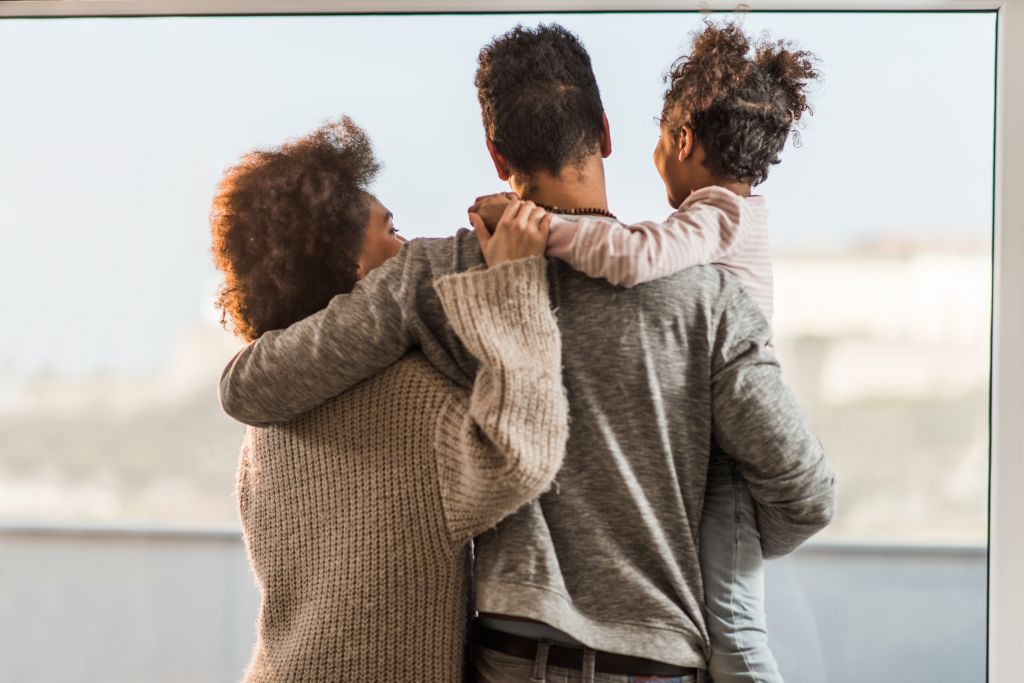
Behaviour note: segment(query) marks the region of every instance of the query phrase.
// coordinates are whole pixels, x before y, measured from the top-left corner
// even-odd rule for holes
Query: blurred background
[[[0,336],[0,640],[0,681],[228,681],[240,679],[252,644],[258,598],[240,541],[232,487],[242,428],[221,413],[215,396],[219,373],[240,344],[221,328],[212,302],[219,280],[210,262],[207,214],[219,175],[248,150],[305,134],[327,119],[347,114],[368,131],[385,168],[374,188],[406,238],[449,235],[465,224],[465,208],[477,194],[503,189],[488,159],[472,80],[479,47],[515,24],[557,21],[578,33],[590,52],[612,129],[614,153],[607,161],[610,208],[626,221],[660,218],[670,213],[652,158],[665,73],[702,21],[695,13],[0,20],[0,282],[7,325]],[[819,55],[824,78],[811,95],[814,112],[759,192],[768,197],[775,263],[777,345],[787,379],[807,411],[841,480],[841,505],[834,525],[793,558],[771,564],[768,579],[770,632],[787,681],[984,681],[995,51],[995,13],[755,13],[742,18],[749,32],[790,39]]]

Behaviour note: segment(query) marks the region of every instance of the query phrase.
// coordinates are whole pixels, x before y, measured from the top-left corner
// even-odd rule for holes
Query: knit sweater
[[[592,648],[684,666],[703,667],[709,651],[698,550],[700,525],[712,443],[718,443],[733,459],[755,502],[765,556],[789,553],[831,520],[837,494],[833,473],[800,408],[783,383],[766,318],[735,277],[713,266],[698,266],[627,290],[583,275],[556,259],[549,261],[549,277],[563,348],[563,378],[569,400],[571,430],[557,486],[477,539],[475,573],[478,611],[529,618],[549,624]],[[222,407],[235,418],[254,425],[286,420],[369,377],[416,346],[449,378],[468,387],[479,366],[454,334],[431,284],[440,275],[472,269],[482,261],[479,245],[471,232],[461,231],[451,238],[414,240],[347,294],[333,298],[326,308],[285,329],[268,333],[238,353],[225,370],[220,383]]]
[[[412,353],[380,374],[291,422],[272,427],[247,429],[240,459],[237,493],[246,546],[262,595],[256,643],[245,682],[342,681],[448,682],[461,680],[467,591],[467,541],[548,488],[562,461],[567,433],[567,409],[560,373],[560,340],[548,300],[544,260],[533,258],[438,279],[434,286],[455,333],[481,364],[471,394],[438,373],[420,353]]]

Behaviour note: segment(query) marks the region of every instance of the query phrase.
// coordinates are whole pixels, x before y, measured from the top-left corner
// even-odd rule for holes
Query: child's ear
[[[680,162],[686,160],[693,152],[695,144],[695,138],[693,130],[690,126],[683,125],[679,130],[676,142],[677,146],[677,157]]]

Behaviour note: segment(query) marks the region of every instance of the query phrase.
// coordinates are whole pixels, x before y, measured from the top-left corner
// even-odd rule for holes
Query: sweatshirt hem
[[[491,583],[479,580],[477,587],[477,600],[476,609],[480,612],[537,620],[557,629],[595,650],[644,658],[676,666],[704,669],[707,665],[703,652],[706,645],[700,636],[684,628],[660,625],[603,621],[586,616],[573,606],[568,598],[545,587],[513,582]]]

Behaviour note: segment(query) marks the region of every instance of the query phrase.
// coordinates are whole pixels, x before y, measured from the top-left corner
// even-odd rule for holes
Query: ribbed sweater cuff
[[[471,353],[486,361],[502,361],[506,366],[511,359],[521,360],[522,364],[536,364],[538,355],[554,353],[560,355],[560,342],[550,305],[546,275],[547,261],[542,257],[537,256],[504,263],[499,266],[443,276],[435,281],[434,285],[453,329]]]

